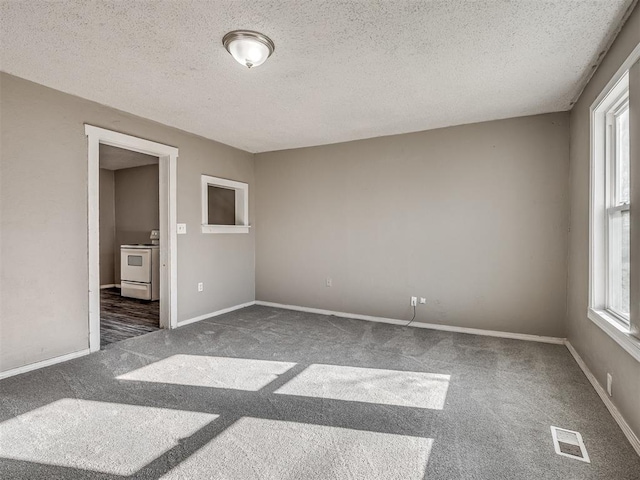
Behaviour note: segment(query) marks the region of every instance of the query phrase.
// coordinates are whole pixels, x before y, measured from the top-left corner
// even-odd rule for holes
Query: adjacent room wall
[[[99,231],[100,253],[100,285],[111,285],[116,284],[115,267],[115,235],[116,231],[115,216],[115,196],[114,171],[100,168],[99,198]]]
[[[236,225],[236,202],[235,204],[236,190],[208,185],[207,192],[208,212],[208,219],[207,223],[211,225]]]
[[[568,204],[569,113],[553,113],[324,146],[260,154],[256,155],[256,300],[407,320],[411,318],[410,296],[426,297],[428,303],[417,307],[417,321],[465,327],[560,337],[565,337]],[[332,278],[332,287],[326,287],[326,278]]]
[[[178,147],[177,178],[177,221],[187,224],[187,235],[178,235],[178,316],[181,321],[254,300],[254,234],[215,235],[201,233],[201,173],[248,183],[253,194],[253,156],[249,153],[57,91],[1,72],[0,77],[0,109],[2,113],[0,201],[0,372],[88,348],[87,185],[87,140],[83,129],[86,123]],[[197,292],[197,282],[204,282],[204,292]],[[250,197],[250,219],[253,220],[253,198]]]
[[[590,162],[590,107],[605,86],[640,41],[640,8],[636,7],[612,46],[575,105],[571,113],[571,172],[570,181],[571,229],[569,243],[568,339],[593,373],[601,385],[606,385],[606,373],[610,372],[614,379],[612,400],[635,433],[640,437],[640,364],[587,317],[589,273],[589,194]],[[631,90],[632,98],[640,93]],[[631,88],[637,87],[637,82],[632,82]]]
[[[124,244],[150,243],[150,231],[159,228],[159,165],[147,165],[133,168],[119,169],[114,172],[115,182],[115,222],[114,261],[116,283],[120,284],[120,246]]]

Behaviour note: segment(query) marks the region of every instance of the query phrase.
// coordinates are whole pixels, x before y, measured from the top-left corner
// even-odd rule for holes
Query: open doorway
[[[85,124],[85,132],[88,137],[88,233],[89,267],[89,345],[92,352],[100,349],[104,345],[161,328],[173,328],[177,327],[176,230],[176,163],[179,152],[176,148]]]
[[[99,184],[100,306],[100,344],[102,349],[111,344],[160,329],[160,311],[159,201],[159,157],[102,144],[99,148],[100,179]]]

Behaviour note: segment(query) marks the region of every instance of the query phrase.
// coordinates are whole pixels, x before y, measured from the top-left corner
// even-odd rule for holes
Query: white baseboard
[[[87,355],[90,353],[90,349],[84,349],[79,351],[59,356],[38,362],[19,367],[6,371],[0,372],[0,379],[6,378],[31,371],[49,366]]]
[[[564,345],[565,341],[564,338],[533,335],[479,329],[418,322],[413,322],[410,327],[430,329],[452,332],[521,340]],[[255,304],[265,306],[306,312],[362,320],[399,325],[406,325],[409,320],[404,320],[349,313],[332,311],[328,310],[269,302],[261,301],[256,301]]]
[[[100,289],[116,288],[116,284],[106,284],[104,285],[100,285]],[[119,285],[118,286],[119,288]]]
[[[565,344],[568,349],[583,372],[592,385],[611,414],[638,455],[640,456],[640,440],[638,437],[632,430],[611,400],[604,388],[599,383],[570,342],[566,340]]]
[[[254,301],[249,302],[230,307],[213,312],[202,315],[185,320],[179,321],[177,327],[180,327],[203,320],[217,316],[234,311],[240,309],[254,305],[256,302]]]

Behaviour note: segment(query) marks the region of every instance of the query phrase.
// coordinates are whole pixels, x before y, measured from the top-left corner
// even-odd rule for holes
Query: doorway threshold
[[[100,340],[101,350],[111,344],[159,330],[160,306],[158,301],[140,300],[121,296],[118,288],[101,289],[100,296]]]

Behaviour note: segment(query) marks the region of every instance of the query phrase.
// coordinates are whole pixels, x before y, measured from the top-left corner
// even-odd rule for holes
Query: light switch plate
[[[186,224],[182,223],[178,223],[177,226],[177,234],[186,234],[187,232]]]

